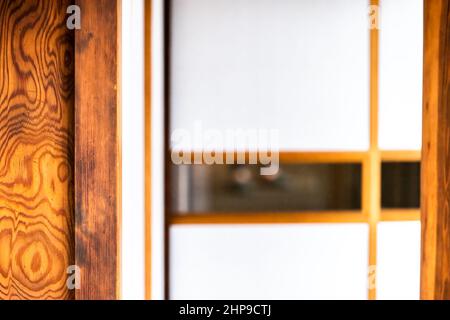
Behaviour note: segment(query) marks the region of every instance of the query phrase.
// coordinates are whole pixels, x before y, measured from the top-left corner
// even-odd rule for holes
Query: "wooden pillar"
[[[73,293],[66,285],[68,267],[74,264],[73,170],[73,86],[73,32],[66,28],[66,12],[70,0],[11,0],[0,2],[0,299],[73,299]]]
[[[423,123],[422,188],[421,202],[422,208],[422,254],[421,277],[421,299],[450,299],[450,5],[448,0],[425,0],[424,74]]]
[[[81,10],[81,29],[75,32],[75,81],[76,85],[75,94],[75,197],[76,241],[75,252],[76,264],[81,268],[81,289],[76,291],[76,299],[116,299],[120,297],[120,251],[121,178],[120,137],[120,28],[121,0],[77,0]]]

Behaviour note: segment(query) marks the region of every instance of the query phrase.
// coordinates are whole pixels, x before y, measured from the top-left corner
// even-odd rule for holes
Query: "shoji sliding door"
[[[330,299],[418,298],[420,162],[422,2],[394,0],[371,1],[351,0],[260,0],[172,0],[166,2],[165,23],[167,139],[169,156],[166,160],[166,210],[168,225],[168,297],[175,299]],[[259,149],[274,147],[279,153],[279,169],[275,175],[265,177],[259,173],[264,164],[210,164],[195,160],[205,159],[205,151],[220,151],[249,160]],[[274,132],[276,137],[264,134],[241,145],[221,137],[246,130]],[[174,155],[189,155],[194,161],[190,164],[174,163]]]
[[[172,0],[167,8],[168,66],[168,107],[170,111],[170,132],[181,130],[191,133],[213,131],[224,134],[229,131],[246,130],[274,130],[278,136],[276,143],[280,153],[280,169],[277,175],[270,178],[259,176],[259,166],[207,165],[181,166],[171,165],[169,282],[170,298],[219,299],[310,299],[333,298],[366,299],[368,294],[369,228],[365,222],[368,214],[363,194],[366,158],[365,153],[370,148],[370,33],[368,27],[368,2],[356,0],[282,1]],[[195,138],[181,142],[172,140],[170,148],[200,154],[205,146]],[[209,147],[236,153],[257,151],[261,145],[250,143],[243,147],[226,143]],[[267,146],[271,143],[260,139],[259,143]]]

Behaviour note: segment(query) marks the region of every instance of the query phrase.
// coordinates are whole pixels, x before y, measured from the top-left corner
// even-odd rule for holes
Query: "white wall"
[[[144,148],[144,46],[143,30],[144,24],[144,0],[127,0],[122,2],[122,269],[122,299],[144,299],[144,280],[145,273],[144,222],[144,161],[145,157]]]

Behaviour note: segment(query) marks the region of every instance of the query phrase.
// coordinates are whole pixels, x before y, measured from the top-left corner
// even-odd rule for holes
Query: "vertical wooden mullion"
[[[81,8],[81,30],[76,30],[75,41],[75,173],[75,218],[76,222],[75,235],[75,261],[81,272],[81,288],[76,291],[76,299],[116,299],[120,297],[120,241],[121,190],[120,127],[120,22],[121,0],[77,0],[76,4]]]
[[[369,217],[369,267],[371,271],[369,274],[369,284],[376,284],[377,246],[377,227],[380,215],[381,169],[381,164],[378,140],[378,120],[379,100],[378,96],[379,90],[379,34],[378,27],[370,29],[370,144],[368,166],[368,191],[366,207]],[[376,286],[370,286],[368,296],[370,300],[376,300]],[[374,6],[380,6],[380,0],[370,0],[370,4]],[[371,278],[375,276],[375,280]]]

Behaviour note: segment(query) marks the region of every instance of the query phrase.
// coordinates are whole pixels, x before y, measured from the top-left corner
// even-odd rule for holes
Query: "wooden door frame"
[[[450,5],[448,0],[424,0],[424,67],[423,90],[423,134],[421,186],[422,232],[421,281],[421,299],[450,299],[450,187],[448,181],[450,177],[450,147],[450,85]]]
[[[81,278],[80,287],[75,293],[76,299],[120,299],[120,244],[121,214],[121,78],[120,70],[121,54],[121,0],[77,0],[76,4],[81,8],[81,30],[75,30],[75,207],[75,264],[79,267]]]

